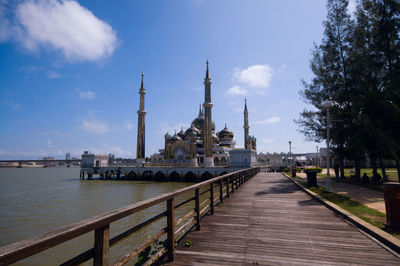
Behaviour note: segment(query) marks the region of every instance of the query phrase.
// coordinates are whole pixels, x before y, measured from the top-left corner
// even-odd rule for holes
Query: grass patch
[[[347,196],[335,193],[329,192],[331,193],[326,192],[325,188],[321,187],[312,187],[308,189],[316,193],[323,198],[337,205],[347,211],[355,215],[363,220],[380,229],[387,232],[400,240],[400,230],[390,229],[392,228],[387,228],[384,224],[386,221],[386,214],[380,212],[376,210],[372,209],[353,200],[352,200]],[[307,183],[303,181],[298,182],[305,187]]]

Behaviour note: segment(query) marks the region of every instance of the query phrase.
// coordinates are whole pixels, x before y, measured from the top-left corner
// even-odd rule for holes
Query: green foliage
[[[150,252],[152,247],[150,246],[149,246],[139,254],[137,262],[136,261],[135,266],[140,266],[144,264],[150,257]]]
[[[192,244],[191,240],[187,240],[184,244],[185,247],[191,247],[192,245]]]
[[[160,241],[156,241],[151,245],[150,245],[143,250],[143,251],[139,253],[137,263],[136,261],[135,266],[140,266],[146,263],[151,257],[152,256],[156,254],[161,248],[165,246],[166,242],[164,241],[158,240]],[[150,240],[151,236],[150,236],[145,237]]]
[[[314,167],[312,168],[308,168],[304,170],[305,173],[310,172],[320,173],[322,172],[322,168],[320,167]]]
[[[325,188],[321,187],[312,187],[308,189],[316,193],[326,200],[330,201],[335,204],[349,212],[357,216],[367,222],[387,232],[400,239],[400,235],[399,232],[385,227],[386,218],[385,214],[370,208],[357,202],[352,200],[347,196],[330,192],[328,193]]]

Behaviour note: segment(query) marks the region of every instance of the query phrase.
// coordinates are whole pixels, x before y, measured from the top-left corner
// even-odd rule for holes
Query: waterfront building
[[[103,167],[107,167],[109,163],[109,155],[96,155],[91,153],[87,151],[84,151],[81,158],[81,167],[84,168]]]

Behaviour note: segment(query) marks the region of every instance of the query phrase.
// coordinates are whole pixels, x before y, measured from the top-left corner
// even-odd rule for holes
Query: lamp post
[[[289,154],[288,161],[289,159],[288,163],[291,165],[289,166],[292,166],[291,157],[291,143],[293,142],[289,141]]]
[[[316,167],[318,167],[318,155],[319,151],[318,148],[320,147],[316,146],[316,152],[317,150],[315,162]]]
[[[333,102],[329,101],[327,101],[322,104],[322,105],[327,111],[327,142],[326,140],[327,146],[327,163],[326,161],[327,168],[326,187],[326,191],[329,192],[330,192],[330,130],[329,132],[330,124],[330,108],[332,108],[333,104]]]

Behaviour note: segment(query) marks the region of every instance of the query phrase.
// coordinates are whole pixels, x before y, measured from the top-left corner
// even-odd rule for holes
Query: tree
[[[326,138],[326,111],[322,107],[323,102],[329,100],[336,103],[331,111],[332,117],[332,149],[340,162],[343,176],[343,163],[345,152],[346,143],[349,135],[348,125],[352,123],[348,120],[351,104],[349,94],[351,90],[351,74],[350,54],[354,27],[354,23],[347,11],[348,0],[329,0],[327,5],[328,13],[327,18],[324,22],[325,29],[322,42],[319,46],[315,45],[312,54],[311,69],[314,74],[314,78],[308,83],[303,81],[305,89],[300,92],[305,102],[312,104],[315,108],[314,110],[304,110],[300,115],[300,119],[294,121],[300,126],[300,132],[304,133],[307,139],[319,142]]]

